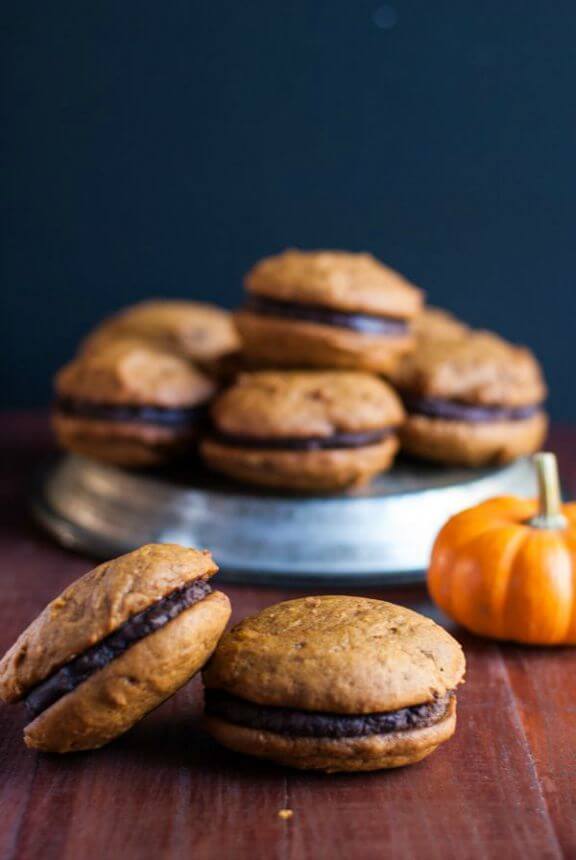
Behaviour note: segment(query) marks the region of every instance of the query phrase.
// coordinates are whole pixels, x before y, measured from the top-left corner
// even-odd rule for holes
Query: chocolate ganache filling
[[[262,450],[287,451],[308,451],[358,448],[378,444],[396,432],[393,426],[370,431],[351,433],[337,433],[324,437],[260,437],[228,433],[213,429],[210,436],[213,441],[234,447]]]
[[[206,411],[204,405],[188,407],[165,407],[149,405],[121,404],[112,404],[98,403],[81,399],[66,397],[60,397],[56,403],[56,409],[60,414],[76,417],[124,423],[133,423],[152,424],[161,426],[178,428],[191,426],[195,424],[204,416]]]
[[[245,304],[245,309],[257,315],[275,317],[297,321],[308,322],[350,329],[366,335],[395,336],[401,336],[407,334],[409,330],[409,325],[405,320],[381,315],[348,312],[335,309],[326,306],[288,301],[282,301],[254,295],[248,298]]]
[[[542,407],[538,404],[515,407],[473,405],[454,400],[420,397],[404,393],[402,397],[407,411],[412,414],[417,414],[432,418],[473,423],[487,423],[501,421],[519,421],[528,419],[534,416]]]
[[[65,695],[71,692],[95,673],[123,654],[133,645],[152,633],[160,629],[187,609],[211,593],[211,588],[207,581],[200,579],[193,581],[162,598],[146,609],[130,618],[111,634],[64,665],[44,681],[31,690],[25,700],[28,711],[34,717],[52,705]]]
[[[447,715],[454,693],[450,692],[429,702],[392,711],[358,715],[348,715],[307,711],[260,705],[229,694],[223,691],[210,689],[205,691],[205,710],[207,715],[218,717],[234,724],[258,730],[296,737],[331,738],[352,738],[391,733],[426,727],[437,723]]]

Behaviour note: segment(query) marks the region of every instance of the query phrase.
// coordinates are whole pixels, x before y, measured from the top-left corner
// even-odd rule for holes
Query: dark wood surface
[[[459,695],[459,726],[455,737],[429,759],[410,768],[364,775],[322,775],[294,772],[228,753],[203,734],[198,724],[202,693],[196,680],[122,739],[100,751],[64,757],[35,754],[24,747],[21,737],[25,716],[22,706],[0,707],[0,859],[75,858],[185,858],[282,858],[339,858],[369,860],[373,858],[543,858],[576,857],[576,649],[541,650],[486,643],[453,630],[467,650],[467,682]],[[39,464],[51,448],[44,416],[9,414],[1,418],[0,449],[2,457],[0,535],[0,651],[7,647],[50,598],[92,566],[90,561],[61,550],[34,527],[27,512],[27,492]],[[302,592],[237,586],[228,588],[236,620],[271,603]],[[561,429],[553,433],[552,446],[559,452],[565,485],[572,497],[576,488],[576,431]],[[422,586],[409,589],[379,589],[366,592],[435,615]],[[290,820],[280,819],[279,809],[293,809]]]

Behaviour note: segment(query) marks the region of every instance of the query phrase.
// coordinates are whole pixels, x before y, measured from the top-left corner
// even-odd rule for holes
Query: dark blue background
[[[120,305],[150,295],[201,297],[234,305],[238,300],[242,273],[257,258],[287,245],[370,249],[427,289],[431,299],[478,323],[532,345],[543,359],[552,385],[555,417],[576,418],[572,381],[575,312],[576,6],[572,0],[550,3],[507,0],[394,0],[384,7],[375,0],[268,0],[233,2],[226,0],[100,0],[96,3],[14,0],[5,7],[3,35],[5,160],[1,337],[5,354],[2,393],[6,404],[42,403],[49,398],[49,374],[71,354],[80,335],[101,316]]]

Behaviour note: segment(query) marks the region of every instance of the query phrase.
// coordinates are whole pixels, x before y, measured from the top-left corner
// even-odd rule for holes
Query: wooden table
[[[459,696],[459,726],[455,738],[425,762],[405,769],[362,775],[325,775],[298,773],[235,755],[220,748],[200,730],[201,691],[195,680],[121,740],[100,751],[63,757],[36,754],[25,748],[20,737],[25,718],[22,706],[0,707],[0,860],[131,858],[218,858],[222,860],[354,858],[443,858],[539,858],[576,857],[576,649],[542,650],[492,644],[455,632],[465,646],[468,662],[467,683]],[[8,415],[1,418],[0,447],[2,454],[0,538],[0,651],[6,648],[49,599],[92,564],[55,546],[34,527],[27,514],[27,491],[38,465],[51,447],[46,421],[42,415]],[[228,588],[236,619],[301,591],[234,586]],[[573,496],[576,489],[576,430],[555,430],[551,444],[559,453],[566,486]],[[422,587],[407,589],[378,589],[368,593],[435,614]],[[287,821],[277,815],[285,807],[294,811]]]

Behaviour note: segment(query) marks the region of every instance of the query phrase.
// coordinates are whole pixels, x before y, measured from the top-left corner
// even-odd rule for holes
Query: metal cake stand
[[[47,468],[34,497],[34,513],[41,523],[61,544],[104,560],[148,542],[172,542],[211,549],[226,579],[262,584],[289,583],[296,585],[313,582],[325,585],[404,582],[422,579],[435,535],[448,517],[458,511],[493,496],[507,494],[534,495],[536,490],[531,462],[523,459],[503,468],[484,470],[445,469],[400,460],[391,472],[384,474],[368,487],[335,496],[299,496],[249,489],[206,472],[197,464],[176,473],[131,472],[67,454]]]

